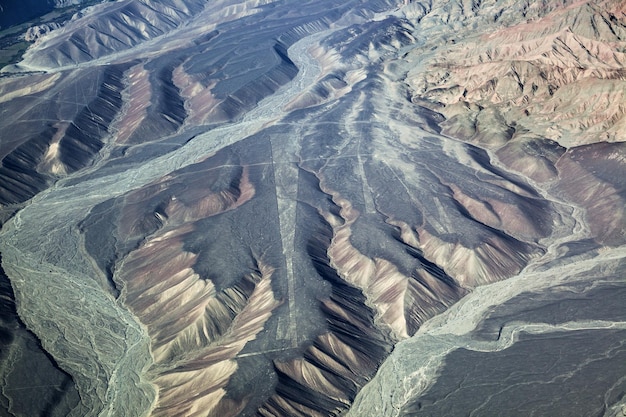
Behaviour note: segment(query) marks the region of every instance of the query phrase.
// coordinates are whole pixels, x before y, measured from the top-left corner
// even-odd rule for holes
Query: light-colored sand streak
[[[297,333],[297,321],[295,293],[295,281],[293,259],[295,249],[296,213],[297,203],[298,169],[295,163],[280,163],[280,161],[293,156],[292,146],[296,141],[291,141],[287,138],[271,138],[272,157],[278,214],[279,228],[283,255],[286,266],[289,316],[289,320],[284,338],[290,340],[290,346],[295,348],[298,344]]]
[[[343,125],[347,134],[357,142],[356,151],[357,163],[356,170],[357,177],[361,179],[362,185],[362,190],[365,213],[376,213],[374,201],[372,194],[372,189],[369,183],[364,167],[363,156],[370,156],[361,153],[362,138],[365,134],[357,129],[362,126],[369,126],[373,129],[376,125],[375,123],[364,124],[357,120],[359,114],[363,107],[363,103],[365,100],[365,95],[362,91],[358,100],[353,106],[350,113],[347,116]]]

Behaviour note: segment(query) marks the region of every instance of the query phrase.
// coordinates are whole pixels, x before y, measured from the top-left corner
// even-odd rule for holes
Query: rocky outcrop
[[[520,141],[547,139],[568,146],[604,141],[623,141],[624,105],[624,68],[626,56],[623,52],[626,29],[621,2],[612,1],[597,2],[572,2],[552,11],[538,9],[539,15],[529,16],[523,5],[511,5],[511,10],[496,12],[503,2],[483,2],[476,11],[477,20],[485,19],[492,13],[497,16],[488,33],[468,34],[461,39],[449,39],[446,45],[435,50],[425,62],[407,74],[407,80],[412,89],[412,98],[417,104],[425,100],[445,115],[448,120],[442,125],[446,134],[495,148],[501,147],[513,139]],[[503,27],[497,24],[503,18],[517,14],[527,16],[525,21]],[[422,20],[432,20],[437,11],[431,11]]]
[[[29,42],[36,42],[42,37],[46,35],[53,30],[58,29],[63,26],[62,24],[53,22],[53,23],[46,24],[40,25],[32,26],[25,32],[24,39]]]

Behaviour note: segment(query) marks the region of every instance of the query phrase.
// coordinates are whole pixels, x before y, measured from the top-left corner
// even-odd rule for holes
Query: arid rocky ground
[[[626,416],[626,65],[626,6],[619,0],[574,1],[448,0],[349,0],[122,0],[89,6],[69,20],[29,31],[35,40],[19,62],[5,66],[0,74],[0,255],[0,411],[9,416],[495,416]]]

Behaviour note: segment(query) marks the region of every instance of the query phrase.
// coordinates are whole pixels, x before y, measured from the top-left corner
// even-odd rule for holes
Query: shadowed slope
[[[201,181],[185,181],[186,186],[172,195],[175,186],[168,187],[166,200],[159,204],[152,214],[142,215],[144,200],[163,201],[163,184],[173,180],[166,178],[126,197],[128,206],[123,215],[125,222],[120,225],[120,235],[148,236],[138,248],[119,260],[114,279],[122,288],[121,299],[146,326],[152,340],[151,347],[154,363],[147,375],[159,389],[159,396],[152,415],[159,416],[233,415],[239,407],[230,402],[222,403],[229,377],[237,370],[237,364],[233,359],[263,328],[264,324],[278,304],[271,289],[272,268],[259,261],[258,271],[246,275],[230,287],[217,290],[209,277],[201,277],[194,270],[198,255],[184,249],[185,237],[193,231],[195,222],[238,207],[253,197],[255,192],[245,168],[235,171],[229,188],[204,194],[207,179],[204,175]],[[221,170],[219,166],[211,171],[214,186],[219,186],[218,181]],[[200,167],[194,167],[195,174],[203,172]]]
[[[95,155],[100,151],[109,132],[109,127],[117,115],[122,105],[122,91],[124,87],[124,72],[128,67],[123,65],[106,68],[96,68],[88,75],[80,76],[71,89],[83,89],[79,96],[77,91],[53,89],[46,94],[48,100],[58,103],[60,108],[52,109],[42,104],[38,97],[17,97],[4,104],[8,106],[21,103],[26,105],[25,110],[20,109],[20,116],[17,120],[7,119],[2,124],[5,129],[18,129],[19,134],[10,141],[2,142],[4,155],[0,169],[0,203],[4,205],[24,202],[49,185],[56,179],[83,168],[91,163]],[[30,90],[24,94],[33,94]],[[56,120],[60,116],[63,120]]]

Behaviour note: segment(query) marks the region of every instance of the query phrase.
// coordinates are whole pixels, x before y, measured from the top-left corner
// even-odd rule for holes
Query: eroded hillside
[[[570,392],[585,391],[586,414],[616,416],[623,405],[626,324],[617,294],[623,292],[626,233],[625,62],[626,10],[620,1],[407,1],[167,0],[122,0],[89,7],[59,28],[41,36],[18,64],[3,68],[0,85],[0,209],[2,266],[12,287],[4,292],[2,343],[12,354],[0,355],[1,403],[10,415],[282,416],[503,414],[503,403],[521,401],[525,415],[570,415],[581,410],[548,399],[559,394],[561,380]],[[534,361],[527,375],[520,357],[537,355],[538,345],[555,366]],[[527,405],[514,387],[540,391],[537,404]],[[29,367],[42,368],[36,384],[16,374]],[[29,361],[26,327],[41,342]],[[508,376],[486,372],[491,357]],[[474,371],[457,366],[468,359],[478,364]],[[569,357],[562,346],[576,344]]]

